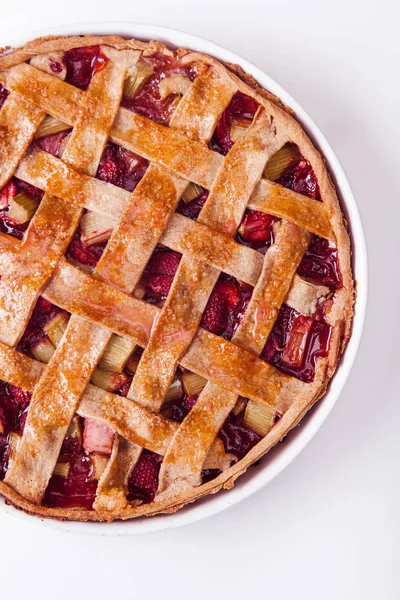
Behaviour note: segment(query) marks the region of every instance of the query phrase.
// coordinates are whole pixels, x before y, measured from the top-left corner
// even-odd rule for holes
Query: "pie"
[[[117,37],[41,37],[16,50],[3,49],[0,59],[0,493],[11,504],[31,514],[61,519],[107,521],[175,511],[188,503],[233,485],[235,480],[288,433],[324,393],[350,336],[354,294],[349,237],[334,186],[321,156],[289,109],[238,67],[192,51]]]

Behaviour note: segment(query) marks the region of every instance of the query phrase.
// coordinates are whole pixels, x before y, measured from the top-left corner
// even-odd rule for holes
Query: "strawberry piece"
[[[153,274],[149,273],[144,276],[142,280],[146,288],[148,293],[161,297],[158,299],[165,299],[167,296],[171,287],[173,281],[173,277],[168,275],[161,275]]]
[[[302,364],[305,349],[307,341],[313,321],[312,318],[299,315],[293,320],[289,335],[288,342],[286,345],[282,355],[282,363],[291,368],[300,368]]]
[[[147,266],[146,271],[156,274],[174,276],[177,269],[179,265],[181,258],[181,254],[172,250],[156,249],[151,258]]]
[[[296,192],[317,200],[321,200],[319,185],[315,174],[310,163],[306,159],[302,159],[291,169],[280,178],[277,181],[279,184]]]
[[[101,243],[88,246],[83,243],[80,237],[80,231],[78,230],[70,244],[68,248],[68,254],[70,257],[83,265],[91,267],[95,267],[99,260],[105,248],[106,242]]]
[[[234,119],[248,121],[250,126],[259,105],[254,99],[246,95],[241,92],[237,92],[233,97],[230,103],[223,113],[218,123],[209,147],[225,156],[232,147],[234,143],[231,137],[231,128]]]
[[[38,188],[30,184],[18,179],[17,182],[19,190],[19,192],[21,192],[33,199],[41,201],[40,200],[43,198],[44,192]]]
[[[211,295],[201,321],[201,326],[211,332],[217,335],[221,335],[227,327],[227,316],[224,302],[214,294]]]
[[[179,203],[177,208],[177,212],[193,220],[197,220],[199,214],[204,205],[209,193],[207,190],[204,190],[198,197],[187,203],[181,199]]]
[[[93,420],[85,419],[84,424],[83,447],[88,452],[99,452],[105,454],[111,454],[114,437],[114,433],[108,426]]]
[[[154,500],[158,486],[158,480],[159,472],[162,460],[162,457],[157,454],[144,449],[136,465],[130,475],[128,482],[128,500],[140,500],[144,503],[148,503]]]
[[[256,249],[264,245],[266,250],[273,242],[273,225],[276,220],[276,218],[258,211],[250,210],[246,214],[238,230],[239,236],[239,241],[247,242]]]
[[[24,405],[28,405],[30,402],[32,394],[29,392],[13,385],[9,383],[8,388],[8,390],[11,396],[20,404]]]
[[[148,161],[132,152],[113,143],[109,142],[106,146],[97,171],[97,178],[132,192],[143,176],[146,171],[148,165]]]
[[[222,274],[214,287],[201,321],[201,326],[212,333],[231,339],[243,315],[252,292],[252,287],[245,284],[239,284],[237,280],[232,277]]]
[[[64,146],[63,142],[69,134],[68,130],[46,136],[45,136],[34,141],[32,146],[34,150],[42,150],[60,158]]]
[[[18,191],[17,185],[13,181],[9,181],[2,189],[0,192],[0,210],[8,208],[11,198],[17,195]]]

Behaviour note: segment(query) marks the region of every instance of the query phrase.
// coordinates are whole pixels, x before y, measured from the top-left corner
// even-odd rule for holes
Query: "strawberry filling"
[[[9,456],[8,449],[9,435],[11,432],[22,433],[25,425],[27,410],[32,395],[28,392],[10,384],[0,382],[0,480],[4,479],[8,466]]]
[[[100,46],[92,46],[68,50],[64,53],[63,60],[67,70],[66,82],[85,91],[88,88],[94,74],[104,68],[108,61],[107,57],[101,52]]]
[[[321,201],[320,190],[316,176],[309,162],[305,159],[301,159],[298,163],[293,166],[280,177],[276,182],[285,187],[310,198]]]
[[[70,130],[67,130],[38,138],[34,140],[30,147],[34,150],[41,150],[49,153],[53,155],[58,158],[61,158],[61,155],[66,143],[66,139],[70,132]]]
[[[169,292],[176,271],[179,265],[181,258],[181,254],[169,249],[158,247],[154,252],[142,276],[141,281],[146,291],[144,300],[150,303],[157,304],[165,300]]]
[[[231,413],[228,417],[219,433],[220,438],[224,444],[225,452],[230,453],[241,459],[263,438],[243,424],[245,423],[243,421],[245,408],[237,415]]]
[[[22,193],[31,198],[40,201],[43,196],[43,192],[37,188],[14,177],[0,190],[0,231],[17,238],[18,239],[22,239],[24,233],[28,227],[29,222],[23,223],[16,223],[9,215],[10,200],[19,194]]]
[[[193,81],[196,76],[196,71],[189,66],[181,65],[176,59],[156,53],[154,55],[143,59],[145,65],[153,69],[153,74],[144,81],[134,95],[130,98],[124,97],[122,101],[121,106],[161,124],[168,124],[176,105],[177,94],[170,94],[163,98],[161,97],[159,87],[161,81],[167,77],[174,75],[181,75]]]
[[[231,276],[225,274],[221,274],[211,294],[201,321],[201,326],[210,332],[228,339],[232,338],[243,316],[246,309],[252,293],[252,287],[242,282],[239,282]]]
[[[261,357],[285,373],[293,376],[307,383],[313,381],[315,376],[316,358],[328,356],[331,331],[331,327],[323,318],[320,313],[307,318],[283,303],[271,333],[263,350]]]
[[[46,324],[57,315],[63,312],[62,310],[42,297],[40,297],[37,302],[25,331],[17,347],[18,350],[29,355],[34,347],[47,338],[47,336],[43,329]]]
[[[255,210],[248,210],[245,214],[237,234],[237,241],[254,249],[260,251],[263,255],[274,241],[273,226],[277,219],[277,218]]]
[[[97,171],[97,178],[122,188],[130,192],[134,190],[146,171],[148,166],[148,161],[128,150],[109,141],[106,146]]]
[[[128,480],[128,500],[139,500],[144,503],[148,503],[153,501],[158,488],[158,478],[162,460],[161,456],[148,450],[143,450],[137,463],[131,473]]]
[[[9,92],[0,82],[0,110],[9,94]]]
[[[193,220],[197,220],[200,212],[203,207],[208,196],[208,190],[203,190],[196,199],[195,198],[189,202],[185,202],[182,198],[180,201],[177,208],[177,212]]]
[[[314,235],[313,238],[298,268],[297,272],[300,276],[317,284],[327,286],[334,290],[341,286],[342,282],[338,261],[338,252],[336,246],[327,240]]]
[[[59,458],[59,462],[65,462],[69,464],[69,471],[67,477],[54,474],[50,480],[44,497],[43,504],[52,507],[59,507],[63,508],[74,507],[82,507],[91,509],[95,498],[98,481],[93,478],[93,467],[89,454],[82,446],[78,438],[72,437],[67,437],[63,442]]]
[[[241,92],[237,92],[233,97],[230,103],[223,113],[217,125],[211,140],[210,145],[211,149],[225,155],[227,154],[234,144],[234,142],[231,137],[231,132],[232,126],[237,120],[250,125],[254,117],[259,105],[254,99],[246,95]]]

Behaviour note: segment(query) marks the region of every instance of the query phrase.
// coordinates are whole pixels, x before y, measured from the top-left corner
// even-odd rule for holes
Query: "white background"
[[[67,534],[45,527],[39,520],[21,521],[0,509],[0,593],[2,598],[112,598],[175,599],[264,597],[273,599],[342,600],[393,600],[400,597],[399,569],[400,503],[399,468],[400,445],[399,350],[399,201],[399,11],[396,0],[248,0],[239,3],[235,0],[135,0],[70,0],[66,2],[39,0],[1,0],[0,41],[47,26],[92,20],[127,20],[165,25],[203,36],[236,51],[271,75],[304,106],[325,134],[348,174],[363,218],[369,251],[370,293],[365,332],[353,372],[337,406],[315,438],[287,470],[256,495],[221,514],[186,528],[129,538],[102,538]]]

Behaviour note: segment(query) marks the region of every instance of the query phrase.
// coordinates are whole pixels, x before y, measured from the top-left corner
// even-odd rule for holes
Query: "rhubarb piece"
[[[77,415],[74,415],[74,416],[70,423],[66,436],[68,438],[73,438],[78,440],[79,444],[82,444],[83,438],[83,431],[82,422],[81,418]]]
[[[307,341],[311,328],[313,322],[311,318],[298,315],[293,321],[289,334],[287,346],[286,345],[282,355],[282,362],[290,368],[301,368],[302,363]]]
[[[193,201],[195,199],[199,197],[204,191],[204,189],[200,186],[196,184],[192,183],[190,183],[185,190],[182,196],[182,201],[186,204]]]
[[[54,470],[53,475],[61,477],[65,479],[67,479],[70,471],[70,463],[68,462],[57,462]]]
[[[150,66],[142,62],[137,65],[135,73],[129,75],[125,81],[123,96],[127,98],[132,98],[136,93],[144,82],[152,75],[153,75],[154,71]]]
[[[52,343],[56,346],[58,345],[67,327],[69,319],[67,312],[60,312],[53,317],[49,322],[44,325],[44,331],[50,339]]]
[[[23,193],[20,193],[12,198],[9,203],[8,218],[14,222],[18,224],[22,224],[26,223],[30,221],[36,211],[40,202],[27,196]]]
[[[178,94],[183,96],[187,91],[191,85],[191,81],[187,78],[181,75],[177,74],[166,78],[161,81],[159,85],[159,92],[161,99],[164,99],[171,94]]]
[[[287,143],[269,159],[265,168],[264,175],[267,179],[274,181],[278,179],[290,168],[300,161],[302,157],[296,145],[289,143]]]
[[[189,372],[182,375],[182,380],[183,386],[185,391],[188,396],[192,396],[200,393],[203,389],[207,383],[207,380],[200,376],[194,373]]]
[[[164,401],[165,402],[167,403],[178,399],[182,397],[183,392],[182,383],[178,377],[175,377],[168,390]]]
[[[113,230],[114,224],[110,217],[91,211],[89,211],[83,215],[80,222],[81,237],[82,243],[88,246],[108,241]]]
[[[266,404],[263,404],[249,400],[244,411],[243,422],[244,425],[259,435],[264,437],[271,429],[274,424],[275,418],[275,410],[270,407]]]
[[[48,363],[52,357],[55,351],[55,347],[49,339],[47,337],[41,341],[31,350],[34,357],[38,360],[43,363]]]
[[[93,373],[91,378],[91,382],[96,386],[109,392],[114,392],[120,388],[123,385],[129,381],[129,377],[124,373],[119,374],[114,372],[105,371],[100,369],[96,369]]]
[[[106,468],[109,461],[109,457],[99,453],[95,452],[90,456],[93,466],[93,472],[92,477],[97,480],[99,480]]]
[[[237,118],[239,119],[234,119],[232,123],[230,134],[231,141],[234,143],[242,136],[251,123],[252,122],[247,119],[243,119]]]
[[[106,371],[111,371],[117,373],[123,373],[126,364],[129,357],[132,353],[135,347],[134,343],[117,335],[113,334],[103,353],[99,363],[99,368]]]
[[[51,135],[66,131],[71,129],[70,125],[65,124],[64,122],[57,118],[50,115],[47,115],[42,122],[35,136],[37,139],[40,138]]]
[[[233,409],[232,408],[232,412],[234,416],[238,416],[245,408],[247,404],[247,400],[245,398],[241,397],[239,397]]]
[[[103,454],[111,454],[114,437],[114,432],[106,425],[93,420],[85,419],[84,424],[83,447],[88,452],[99,452]]]

